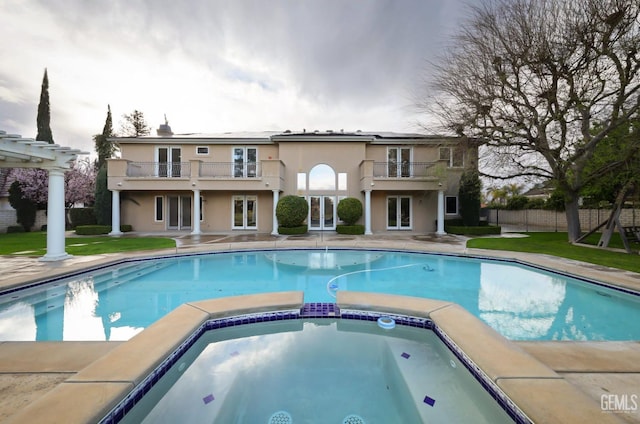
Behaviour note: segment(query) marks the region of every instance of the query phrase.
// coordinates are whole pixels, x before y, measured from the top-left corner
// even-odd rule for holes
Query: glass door
[[[161,147],[157,149],[157,157],[156,174],[160,177],[181,177],[181,148],[177,147]]]
[[[310,212],[309,221],[309,230],[335,230],[335,196],[310,196],[309,201]]]
[[[192,201],[190,196],[176,196],[167,196],[167,229],[175,230],[190,229],[192,216],[191,200]]]

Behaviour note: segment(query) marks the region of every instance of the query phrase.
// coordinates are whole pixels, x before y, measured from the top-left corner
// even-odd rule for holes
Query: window
[[[297,190],[300,191],[305,191],[306,189],[306,173],[298,173],[297,176]]]
[[[196,154],[199,155],[209,155],[209,147],[207,146],[197,146],[196,149]]]
[[[411,196],[389,196],[387,199],[387,229],[412,229],[411,206]]]
[[[456,146],[454,147],[440,147],[439,152],[439,159],[443,161],[447,161],[447,167],[464,167],[464,149],[460,146]]]
[[[317,190],[332,191],[336,189],[336,174],[334,170],[328,165],[324,164],[320,164],[313,167],[309,173],[309,190]]]
[[[458,214],[458,208],[457,197],[455,196],[446,196],[445,201],[445,214],[452,215]]]
[[[238,195],[233,197],[232,202],[232,229],[257,229],[257,197],[248,195]]]
[[[164,213],[163,197],[161,196],[156,196],[155,199],[155,220],[156,222],[163,221],[163,211]]]
[[[257,148],[253,147],[234,147],[232,160],[233,162],[233,175],[237,178],[253,178],[257,176]]]
[[[338,173],[338,190],[342,191],[346,191],[347,189],[347,173]]]
[[[411,177],[411,163],[412,149],[408,147],[389,147],[387,151],[388,162],[387,163],[387,177]]]

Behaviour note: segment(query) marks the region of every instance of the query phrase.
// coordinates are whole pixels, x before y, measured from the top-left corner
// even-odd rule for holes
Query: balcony
[[[193,160],[189,162],[146,162],[130,161],[123,159],[110,159],[108,163],[108,185],[110,189],[132,190],[191,190],[195,188],[202,190],[268,190],[281,189],[284,172],[284,165],[278,160],[266,160],[259,162],[202,162],[198,160]]]
[[[443,185],[446,185],[447,177],[446,165],[442,162],[438,161],[430,162],[375,162],[371,160],[363,160],[360,166],[362,190],[435,190],[442,189]]]
[[[149,178],[159,177],[166,178],[189,178],[191,174],[191,166],[190,162],[127,162],[126,177]]]

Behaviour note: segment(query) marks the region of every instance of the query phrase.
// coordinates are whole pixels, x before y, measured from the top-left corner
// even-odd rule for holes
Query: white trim
[[[413,197],[410,195],[387,195],[385,204],[386,216],[386,230],[413,230]],[[408,198],[409,200],[409,226],[401,226],[401,199]],[[396,207],[396,226],[389,226],[389,199],[394,198],[397,200]]]
[[[231,228],[234,230],[258,230],[258,195],[232,195],[231,200]],[[242,225],[237,226],[235,222],[235,204],[236,200],[242,200]],[[248,216],[248,200],[253,200],[254,204],[254,210],[255,226],[250,226],[247,224]]]
[[[200,146],[196,146],[196,155],[199,156],[208,156],[210,155],[210,151],[209,146],[204,146],[198,145]],[[206,152],[204,153],[200,153],[199,150],[200,149],[206,149]]]

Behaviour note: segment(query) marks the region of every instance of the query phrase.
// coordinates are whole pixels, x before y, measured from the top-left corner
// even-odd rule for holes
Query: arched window
[[[328,165],[324,164],[319,164],[314,166],[309,173],[309,190],[336,190],[336,174],[334,170]]]

